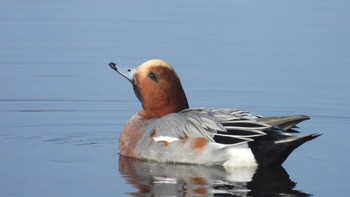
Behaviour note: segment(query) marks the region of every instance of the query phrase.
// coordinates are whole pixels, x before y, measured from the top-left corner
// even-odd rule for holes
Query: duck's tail
[[[321,135],[322,134],[309,134],[311,135],[300,136],[296,136],[290,135],[276,140],[269,140],[263,136],[260,138],[255,138],[253,142],[249,142],[249,145],[257,161],[260,166],[272,166],[281,165],[286,159],[292,151],[304,143],[313,139]]]

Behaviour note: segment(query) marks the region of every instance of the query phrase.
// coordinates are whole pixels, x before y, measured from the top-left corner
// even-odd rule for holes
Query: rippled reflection
[[[240,167],[226,168],[219,166],[210,167],[201,165],[172,164],[138,160],[120,156],[119,159],[119,170],[128,183],[135,187],[136,191],[128,194],[136,196],[142,195],[159,196],[195,196],[199,195],[228,196],[308,196],[310,195],[294,189],[296,183],[290,180],[289,176],[283,167],[266,168],[246,167]]]

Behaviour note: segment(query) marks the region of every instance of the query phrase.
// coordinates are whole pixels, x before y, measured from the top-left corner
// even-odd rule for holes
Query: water
[[[345,196],[350,193],[348,185],[350,160],[349,153],[350,87],[350,25],[348,21],[350,4],[346,1],[266,1],[262,2],[242,1],[110,1],[15,1],[3,0],[0,10],[0,196],[113,196],[136,195],[142,192],[164,195],[209,194],[261,195],[279,192],[299,195],[332,196]],[[138,110],[140,106],[128,82],[108,68],[108,62],[113,61],[121,65],[135,67],[144,61],[153,58],[161,58],[173,65],[180,77],[192,107],[228,107],[244,109],[263,115],[279,115],[308,114],[312,119],[300,125],[304,133],[321,132],[323,136],[302,146],[291,155],[280,169],[227,169],[182,165],[170,165],[130,160],[120,157],[117,153],[118,136],[125,122]]]

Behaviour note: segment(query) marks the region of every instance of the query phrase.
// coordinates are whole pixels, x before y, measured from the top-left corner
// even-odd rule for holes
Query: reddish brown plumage
[[[192,190],[193,193],[196,194],[200,195],[201,196],[206,196],[208,194],[208,190],[203,186],[204,187],[197,188]]]
[[[205,147],[208,142],[208,139],[204,137],[199,137],[201,138],[194,138],[192,141],[191,148],[194,150],[200,151],[204,150]]]
[[[191,177],[190,181],[192,181],[190,182],[196,185],[206,185],[207,183],[204,177]]]
[[[143,118],[143,117],[136,114],[128,121],[123,130],[123,131],[120,136],[119,141],[119,152],[120,154],[125,156],[139,158],[139,156],[134,152],[138,143],[142,137],[143,137],[144,133],[142,133],[140,128],[142,127],[147,119]]]
[[[134,88],[136,88],[140,95],[140,99],[142,103],[142,108],[139,114],[146,118],[157,118],[161,117],[170,113],[175,113],[185,109],[189,108],[186,96],[180,81],[176,73],[168,64],[163,61],[159,60],[152,60],[145,63],[138,67],[134,75]],[[150,72],[154,74],[156,78],[152,79],[149,76]]]

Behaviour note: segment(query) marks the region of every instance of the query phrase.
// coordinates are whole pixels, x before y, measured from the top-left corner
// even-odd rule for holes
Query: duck
[[[144,160],[150,160],[160,162],[215,166],[281,166],[292,151],[304,143],[314,139],[322,134],[317,133],[298,135],[297,124],[310,118],[305,115],[281,116],[268,117],[257,115],[244,110],[227,108],[190,108],[187,98],[179,77],[171,65],[160,59],[152,59],[143,63],[135,69],[125,68],[119,66],[114,62],[108,63],[110,67],[130,82],[136,96],[141,104],[141,109],[127,121],[120,135],[118,144],[119,154],[126,157]]]

